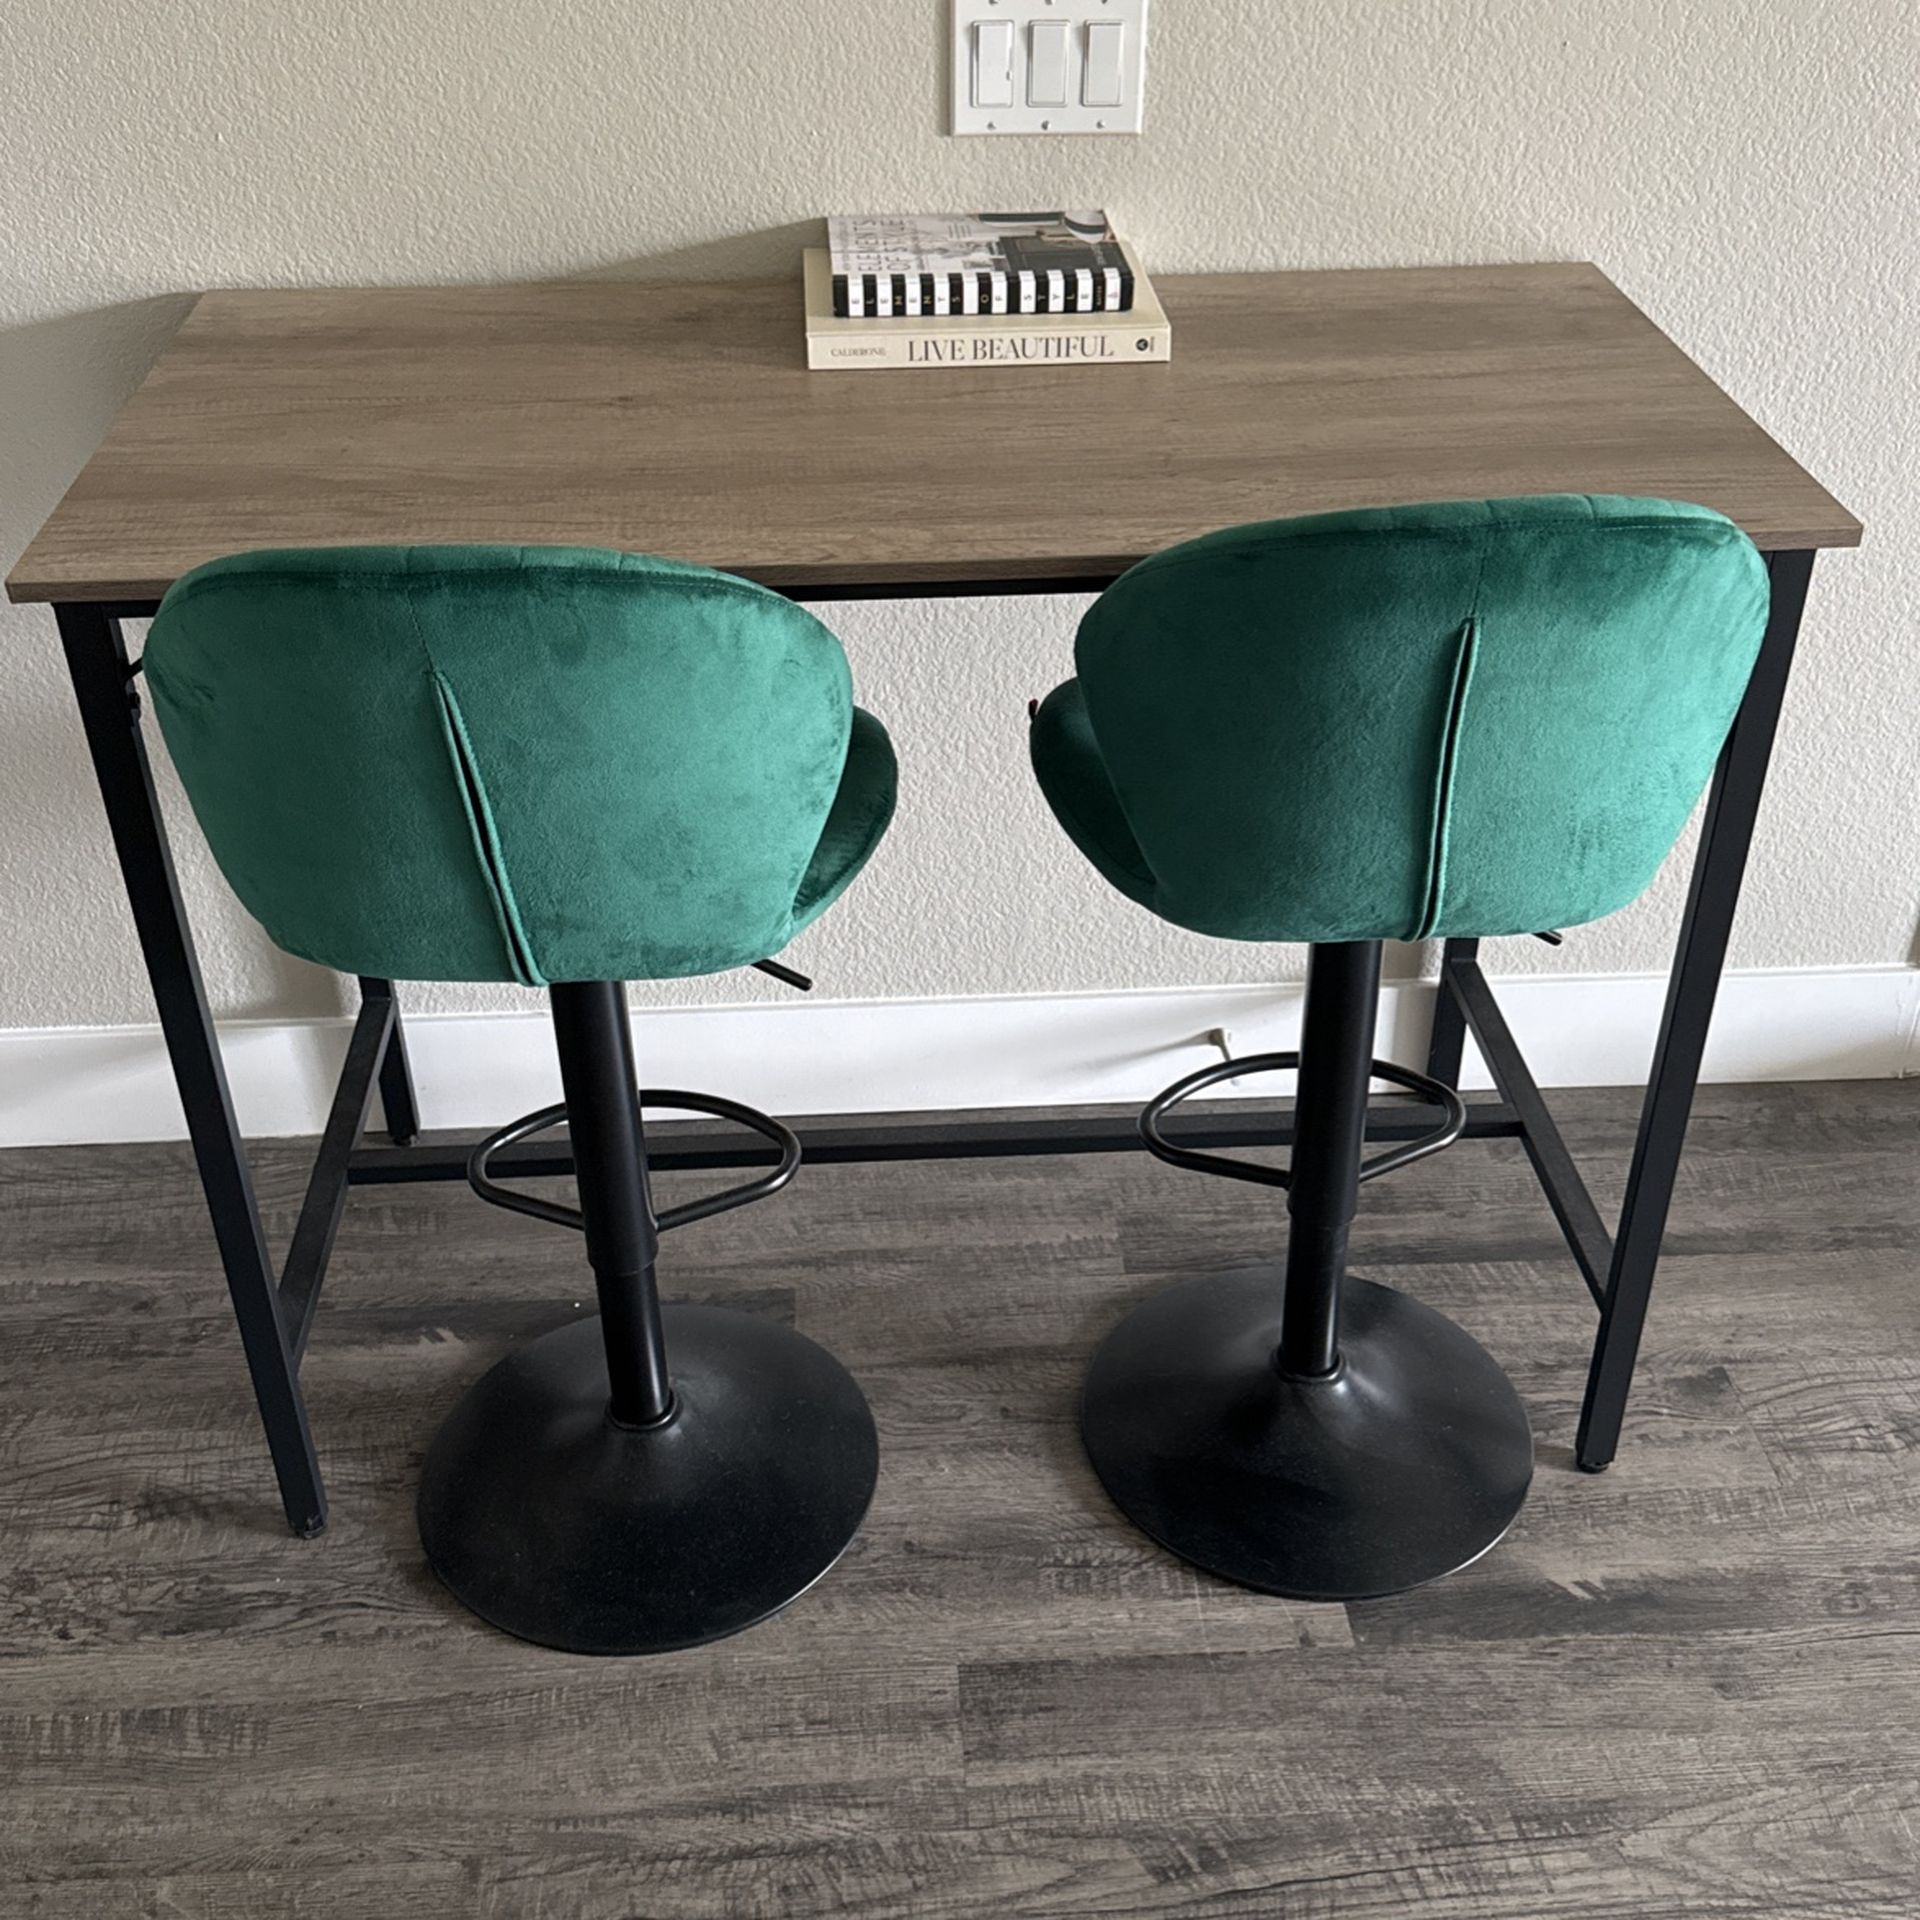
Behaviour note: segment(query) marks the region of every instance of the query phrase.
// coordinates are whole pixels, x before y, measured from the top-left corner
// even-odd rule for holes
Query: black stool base
[[[676,1411],[666,1425],[640,1430],[617,1427],[607,1418],[608,1378],[598,1317],[578,1320],[501,1360],[460,1401],[431,1444],[421,1478],[417,1517],[429,1564],[455,1595],[481,1618],[522,1639],[580,1654],[642,1654],[686,1648],[732,1635],[774,1614],[815,1584],[850,1544],[868,1508],[877,1478],[877,1440],[870,1410],[854,1379],[824,1348],[776,1322],[717,1308],[677,1304],[663,1310]]]
[[[1328,1601],[1370,1598],[1411,1588],[1465,1566],[1498,1542],[1520,1510],[1531,1478],[1534,1451],[1527,1417],[1512,1384],[1489,1354],[1450,1319],[1391,1289],[1348,1277],[1341,1296],[1341,1369],[1325,1380],[1288,1381],[1274,1367],[1283,1282],[1274,1267],[1202,1276],[1159,1293],[1124,1320],[1095,1354],[1085,1389],[1081,1431],[1091,1462],[1112,1499],[1135,1524],[1182,1558],[1244,1586],[1296,1598]]]

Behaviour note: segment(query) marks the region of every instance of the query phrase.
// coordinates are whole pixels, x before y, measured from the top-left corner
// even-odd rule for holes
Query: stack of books
[[[804,251],[808,365],[815,369],[1037,365],[1109,365],[1170,360],[1171,325],[1136,257],[1102,212],[835,217],[829,220],[828,248]]]

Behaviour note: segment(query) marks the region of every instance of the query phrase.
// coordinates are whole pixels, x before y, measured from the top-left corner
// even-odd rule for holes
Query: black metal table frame
[[[424,1142],[392,983],[362,978],[362,1003],[284,1267],[275,1274],[145,751],[138,684],[120,622],[152,615],[153,603],[65,601],[53,609],[155,999],[288,1521],[304,1537],[325,1527],[326,1497],[298,1377],[348,1188],[351,1184],[465,1177],[465,1143]],[[1772,608],[1759,658],[1711,784],[1618,1225],[1609,1233],[1498,1007],[1471,940],[1446,941],[1426,1072],[1456,1085],[1469,1031],[1490,1069],[1498,1098],[1470,1105],[1466,1136],[1519,1138],[1598,1308],[1599,1320],[1577,1437],[1578,1464],[1594,1472],[1611,1463],[1617,1447],[1713,1007],[1812,570],[1812,550],[1770,552]],[[1085,1117],[1000,1117],[959,1113],[888,1122],[852,1117],[799,1124],[808,1160],[822,1163],[1088,1152],[1139,1146],[1132,1109]],[[1184,1120],[1176,1137],[1195,1146],[1283,1144],[1292,1137],[1286,1110],[1266,1104]],[[1106,578],[848,586],[792,594],[811,600],[1100,590]],[[657,1168],[742,1165],[765,1145],[676,1128],[651,1153]],[[496,1174],[561,1174],[572,1170],[565,1142],[530,1143],[498,1158]],[[1432,1127],[1432,1109],[1402,1099],[1373,1109],[1370,1137],[1410,1138]],[[376,1088],[393,1145],[362,1145]]]

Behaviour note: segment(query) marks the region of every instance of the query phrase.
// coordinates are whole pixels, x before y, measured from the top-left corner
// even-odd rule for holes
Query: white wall
[[[1915,679],[1920,652],[1920,133],[1920,13],[1911,0],[1287,0],[1155,0],[1146,134],[1138,140],[955,140],[942,136],[944,0],[569,0],[10,0],[0,19],[0,560],[11,564],[201,287],[629,273],[674,277],[790,272],[804,221],[827,209],[1106,203],[1158,271],[1588,257],[1598,262],[1866,521],[1867,548],[1822,562],[1733,957],[1735,966],[1785,968],[1910,962],[1920,868]],[[901,820],[866,881],[794,951],[835,996],[911,996],[1254,981],[1297,973],[1297,955],[1211,943],[1156,924],[1103,887],[1045,818],[1024,767],[1024,703],[1066,670],[1074,603],[953,601],[833,609],[863,692],[899,737],[906,775]],[[152,1019],[44,609],[0,612],[0,1029]],[[231,1015],[316,1017],[340,1004],[332,978],[272,952],[225,895],[177,802],[173,815],[216,1006]],[[1677,866],[1641,905],[1548,951],[1504,942],[1495,971],[1626,972],[1663,967],[1680,894]],[[658,990],[660,1000],[777,998],[755,978]],[[410,995],[443,1010],[524,1004],[524,995],[459,988]]]

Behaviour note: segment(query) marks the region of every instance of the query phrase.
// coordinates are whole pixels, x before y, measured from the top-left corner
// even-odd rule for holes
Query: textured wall
[[[1743,966],[1903,961],[1912,957],[1920,836],[1913,690],[1920,602],[1920,246],[1912,223],[1920,198],[1920,13],[1910,0],[1156,0],[1144,138],[960,142],[941,136],[945,0],[573,1],[563,8],[490,0],[10,0],[0,18],[0,553],[10,565],[179,319],[183,293],[203,286],[468,280],[581,272],[689,277],[790,270],[803,221],[826,209],[1104,202],[1160,270],[1593,258],[1869,523],[1867,550],[1823,565],[1733,958]],[[902,995],[1253,980],[1296,971],[1297,956],[1215,945],[1157,926],[1099,885],[1045,819],[1024,770],[1023,705],[1066,666],[1073,603],[877,604],[834,611],[864,693],[900,737],[907,777],[901,822],[866,883],[795,951],[836,995]],[[43,609],[0,612],[0,1027],[150,1020],[151,1015]],[[332,1011],[333,980],[273,953],[239,916],[176,808],[184,866],[218,1006],[236,1015]],[[1576,937],[1554,966],[1589,971],[1662,966],[1680,893],[1674,869],[1645,903]],[[756,997],[763,983],[732,979],[682,988],[683,997]],[[1519,941],[1495,956],[1503,971],[1548,964],[1546,950]],[[1122,375],[1088,388],[1124,406]],[[468,989],[435,1004],[489,1005]]]

